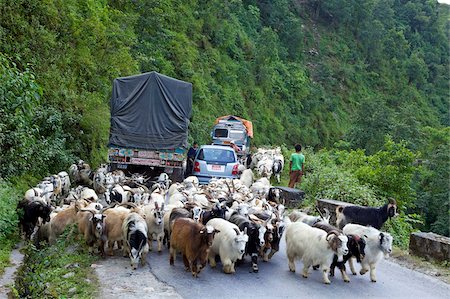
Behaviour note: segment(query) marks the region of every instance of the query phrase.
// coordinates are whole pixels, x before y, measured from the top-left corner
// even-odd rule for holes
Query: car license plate
[[[220,165],[210,165],[210,167],[211,171],[220,172],[224,172],[225,168],[224,166]]]

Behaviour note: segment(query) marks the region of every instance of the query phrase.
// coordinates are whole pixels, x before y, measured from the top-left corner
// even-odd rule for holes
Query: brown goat
[[[117,242],[120,250],[123,239],[122,232],[122,225],[125,219],[131,211],[127,208],[121,207],[114,207],[116,208],[111,208],[104,211],[103,214],[106,216],[105,221],[105,227],[104,234],[108,242],[108,255],[113,256],[113,251],[114,243]]]
[[[181,252],[186,271],[191,270],[193,276],[197,277],[201,270],[206,266],[208,255],[208,251],[212,244],[214,234],[219,231],[210,226],[205,226],[188,218],[177,218],[173,223],[170,241],[170,260],[169,258],[170,265],[174,265],[177,250]]]
[[[77,217],[78,219],[77,223],[79,232],[83,235],[86,242],[89,247],[89,252],[93,252],[94,249],[93,246],[96,245],[98,250],[103,257],[104,253],[104,243],[106,239],[104,235],[104,230],[105,222],[104,220],[106,216],[97,211],[93,210],[87,210],[81,209],[78,213]]]
[[[73,224],[77,222],[77,215],[79,210],[87,206],[89,204],[84,200],[78,200],[67,208],[59,212],[53,217],[51,218],[50,225],[50,230],[48,240],[50,245],[56,244],[56,238],[63,233],[66,227]],[[69,234],[73,234],[72,230]]]

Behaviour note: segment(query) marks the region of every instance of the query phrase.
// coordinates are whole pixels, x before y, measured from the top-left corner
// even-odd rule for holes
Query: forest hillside
[[[416,216],[403,219],[410,229],[418,227],[448,235],[449,199],[449,48],[448,43],[449,7],[430,0],[169,0],[48,0],[0,0],[0,129],[0,177],[19,186],[32,185],[43,176],[65,169],[80,157],[96,166],[106,160],[106,147],[109,131],[109,101],[113,78],[151,71],[155,71],[193,83],[194,105],[190,128],[190,141],[209,142],[209,131],[215,118],[227,114],[234,114],[252,120],[255,132],[254,145],[285,145],[290,149],[296,141],[311,149],[310,171],[329,173],[329,177],[316,178],[334,184],[341,178],[349,189],[326,193],[332,186],[323,181],[305,181],[305,188],[317,197],[326,195],[352,201],[343,195],[355,186],[362,187],[353,196],[368,194],[377,198],[376,205],[392,195],[398,198],[404,213]],[[336,171],[349,175],[334,178]]]

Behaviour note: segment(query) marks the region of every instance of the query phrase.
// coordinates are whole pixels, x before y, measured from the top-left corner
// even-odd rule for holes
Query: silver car
[[[238,169],[239,163],[235,152],[230,146],[208,145],[203,145],[197,152],[194,162],[193,175],[197,176],[201,184],[207,184],[211,178],[238,178]]]

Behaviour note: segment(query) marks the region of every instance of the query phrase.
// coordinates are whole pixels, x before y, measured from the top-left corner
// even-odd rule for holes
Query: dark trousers
[[[185,177],[189,177],[188,176],[192,175],[193,169],[193,161],[190,159],[188,159],[187,162],[185,174]]]
[[[290,180],[288,186],[288,187],[293,188],[296,186],[294,185],[298,182],[301,183],[301,178],[303,174],[301,170],[297,170],[295,171],[291,171],[290,174]]]

